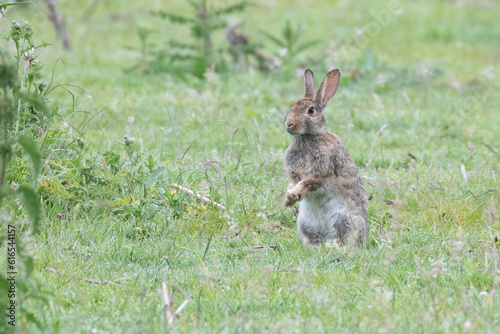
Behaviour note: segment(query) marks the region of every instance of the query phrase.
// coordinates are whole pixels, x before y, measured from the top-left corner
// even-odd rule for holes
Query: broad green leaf
[[[34,178],[36,179],[41,169],[42,163],[42,156],[40,152],[34,139],[30,137],[22,135],[21,134],[18,138],[18,142],[24,149],[27,152],[31,159],[33,164],[34,174]]]
[[[17,191],[19,194],[21,199],[21,203],[28,213],[32,221],[32,230],[34,234],[37,230],[39,221],[41,216],[41,207],[38,196],[34,190],[30,187],[25,185],[21,185]]]
[[[120,159],[120,157],[118,154],[114,153],[111,151],[107,151],[103,153],[103,157],[105,158],[107,164],[113,166],[118,164]]]

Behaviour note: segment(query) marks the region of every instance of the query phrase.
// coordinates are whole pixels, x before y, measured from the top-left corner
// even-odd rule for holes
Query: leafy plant
[[[148,65],[148,54],[150,47],[148,40],[153,30],[149,24],[144,23],[138,25],[137,30],[137,35],[139,38],[140,44],[139,48],[140,56],[138,60],[137,59],[137,64],[133,66],[130,70],[136,70],[142,75],[149,71]]]
[[[176,62],[187,62],[195,75],[202,78],[206,70],[212,63],[216,63],[221,61],[221,59],[216,59],[216,54],[221,51],[214,48],[213,37],[214,33],[226,27],[227,23],[224,18],[229,14],[242,11],[249,5],[249,1],[242,1],[232,4],[219,7],[210,6],[207,0],[190,0],[189,3],[191,7],[191,15],[181,15],[164,11],[155,11],[153,14],[166,19],[173,23],[188,28],[191,32],[193,42],[188,42],[176,40],[169,41],[168,49],[162,52],[158,53],[155,63],[158,65],[170,65]],[[157,66],[156,69],[161,71],[163,66]]]
[[[318,39],[302,42],[304,32],[302,26],[298,24],[294,27],[290,21],[291,20],[287,20],[284,25],[281,32],[281,36],[275,36],[271,34],[266,31],[262,31],[263,35],[265,36],[273,43],[282,50],[281,53],[285,62],[290,62],[294,60],[298,55],[302,53],[306,50],[318,44],[321,41],[317,40]]]
[[[12,22],[10,33],[6,36],[6,40],[14,42],[16,50],[14,72],[15,70],[15,79],[11,82],[12,96],[16,109],[14,112],[15,121],[14,134],[18,134],[25,126],[43,128],[47,125],[46,118],[50,121],[51,115],[50,111],[46,104],[46,96],[50,90],[51,85],[43,80],[37,80],[39,71],[44,67],[37,59],[36,50],[42,48],[46,47],[50,44],[46,43],[35,45],[32,40],[33,32],[30,25],[27,23],[22,24],[16,21]],[[2,63],[7,64],[6,59],[7,55],[2,53]],[[4,98],[7,96],[4,91]],[[19,78],[20,71],[22,73]],[[8,86],[4,86],[6,90]],[[24,66],[21,65],[24,61]]]
[[[16,64],[9,63],[3,53],[0,65],[0,88],[2,96],[0,104],[0,118],[2,135],[0,141],[0,154],[1,158],[0,171],[0,205],[6,195],[17,194],[25,204],[30,204],[25,206],[32,220],[32,229],[34,233],[37,229],[40,216],[40,208],[34,191],[29,185],[23,185],[14,190],[6,186],[6,172],[13,150],[18,146],[22,147],[33,163],[33,180],[36,179],[41,169],[41,154],[34,139],[30,135],[29,131],[20,132],[19,125],[25,117],[28,110],[36,114],[50,116],[49,110],[42,95],[37,92],[29,92],[34,87],[33,83],[34,75],[38,69],[29,70],[35,62],[29,55],[25,57],[27,63],[21,81],[18,76],[21,54],[26,48],[26,44],[32,46],[31,40],[32,34],[31,29],[28,24],[22,25],[14,21],[7,39],[15,42],[17,51]],[[25,114],[20,115],[20,109],[25,109]]]
[[[42,210],[38,196],[29,181],[19,185],[14,183],[8,184],[7,177],[7,171],[13,155],[20,146],[24,151],[24,155],[30,158],[33,166],[32,181],[36,180],[41,170],[42,164],[42,156],[36,142],[32,136],[30,127],[23,126],[29,124],[29,115],[37,117],[39,124],[43,124],[50,113],[43,96],[45,88],[40,85],[34,84],[35,74],[42,67],[35,63],[33,52],[37,47],[33,46],[31,39],[33,34],[28,24],[21,25],[14,20],[9,34],[6,39],[14,41],[16,48],[16,62],[9,62],[7,55],[2,53],[0,64],[0,158],[0,209],[5,198],[11,196],[18,198],[31,221],[31,234],[36,233],[41,217]],[[24,304],[28,298],[39,298],[46,302],[45,293],[40,288],[37,281],[32,279],[33,265],[33,258],[26,249],[26,237],[22,237],[19,224],[10,223],[10,219],[7,215],[2,221],[8,225],[8,237],[2,236],[1,241],[8,240],[9,249],[14,249],[17,260],[15,269],[18,274],[16,281],[16,304],[23,321],[30,320],[40,325],[37,319],[25,308]],[[0,295],[5,296],[10,295],[11,287],[5,285],[6,278],[1,275]],[[18,74],[20,70],[20,63],[23,58],[26,62],[21,79]],[[20,110],[25,110],[22,115]],[[31,48],[31,52],[25,51]],[[14,235],[10,231],[15,231]]]

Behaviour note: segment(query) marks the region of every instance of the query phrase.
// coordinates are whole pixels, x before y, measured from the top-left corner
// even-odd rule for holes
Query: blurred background
[[[1,30],[7,29],[13,19],[29,21],[37,41],[51,44],[36,51],[36,57],[45,63],[44,80],[53,72],[55,82],[76,84],[85,91],[79,100],[80,109],[97,111],[104,107],[106,116],[99,125],[88,129],[100,134],[90,139],[103,146],[104,140],[122,136],[124,127],[129,127],[128,135],[141,136],[149,146],[171,156],[180,153],[179,140],[193,145],[193,151],[206,151],[217,147],[194,142],[193,131],[183,131],[198,128],[209,138],[212,124],[226,128],[228,133],[244,122],[254,129],[254,120],[262,122],[260,130],[271,147],[284,147],[286,142],[280,134],[281,124],[290,103],[302,95],[302,75],[305,68],[314,69],[317,85],[328,70],[337,67],[343,72],[339,97],[329,108],[342,111],[327,113],[332,128],[345,137],[357,131],[376,133],[383,124],[389,124],[388,129],[406,125],[405,119],[412,119],[423,127],[418,130],[413,122],[400,137],[414,136],[406,144],[403,138],[394,138],[395,146],[415,146],[423,132],[429,140],[436,134],[429,126],[439,124],[447,131],[468,135],[491,129],[492,124],[486,119],[474,121],[477,112],[487,112],[473,96],[494,93],[498,82],[500,39],[499,6],[497,1],[481,0],[438,1],[434,0],[404,1],[216,1],[119,1],[107,0],[61,1],[35,1],[32,5],[8,7],[10,20],[0,19]],[[179,126],[176,145],[160,145],[161,138],[174,131],[176,121]],[[66,90],[54,91],[55,103],[66,103]],[[449,128],[457,113],[461,113],[458,127]],[[354,144],[369,149],[371,138]],[[366,163],[369,158],[365,155],[356,160]],[[423,143],[437,147],[424,139]]]

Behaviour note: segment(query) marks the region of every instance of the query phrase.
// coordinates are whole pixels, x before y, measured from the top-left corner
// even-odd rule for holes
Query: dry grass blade
[[[100,281],[96,279],[84,278],[83,281],[89,284],[94,284],[99,285],[97,284],[110,285],[115,285],[117,286],[122,284],[125,282],[119,281],[113,282],[108,280],[104,280]]]
[[[169,320],[172,316],[171,311],[171,301],[168,295],[167,287],[166,282],[162,282],[162,287],[160,291],[160,295],[164,309],[165,314],[165,318]]]
[[[468,177],[465,166],[462,164],[461,163],[460,168],[463,178],[464,181],[467,181]]]
[[[55,273],[59,274],[58,270],[52,267],[47,267],[43,270],[47,272]]]
[[[388,125],[387,124],[383,124],[382,126],[377,133],[377,136],[381,136],[382,132],[386,129]]]
[[[270,249],[275,250],[279,247],[275,245],[259,245],[257,246],[253,246],[253,249]]]
[[[177,308],[173,315],[175,316],[173,317],[177,317],[180,313],[185,307],[189,302],[189,300],[187,299],[185,300],[184,300],[182,304]]]
[[[206,204],[209,204],[214,206],[221,211],[226,211],[226,208],[222,205],[218,203],[200,195],[189,189],[174,183],[173,182],[170,186],[170,187],[184,192],[185,193],[190,196],[198,199],[202,202]]]
[[[410,152],[408,152],[408,156],[413,159],[413,160],[418,161],[417,157]]]
[[[270,249],[273,250],[277,250],[278,248],[278,246],[274,245],[259,245],[255,246],[243,247],[241,249],[242,251],[251,252],[262,250]]]
[[[98,280],[92,279],[84,278],[83,281],[90,284],[99,284],[100,282]]]
[[[180,313],[186,306],[189,303],[190,299],[189,297],[177,284],[173,283],[170,285],[173,287],[172,292],[169,296],[166,282],[162,282],[162,286],[161,289],[158,289],[158,295],[159,293],[164,308],[164,312],[165,318],[170,325]],[[175,290],[181,293],[185,298],[185,299],[173,313],[172,310],[173,303]]]

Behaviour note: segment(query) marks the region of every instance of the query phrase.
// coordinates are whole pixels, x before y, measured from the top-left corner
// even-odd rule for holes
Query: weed
[[[168,58],[167,66],[172,66],[175,62],[180,61],[188,62],[188,67],[191,68],[191,74],[203,79],[203,75],[213,63],[223,66],[217,55],[220,51],[214,45],[214,41],[213,34],[217,31],[223,29],[227,24],[225,17],[230,14],[243,11],[250,3],[246,1],[241,1],[230,4],[222,4],[216,7],[215,5],[211,6],[207,0],[189,1],[191,8],[191,15],[187,16],[172,13],[160,10],[153,13],[174,23],[189,29],[194,42],[192,43],[176,40],[170,40],[168,49],[163,53],[159,53],[156,62],[157,65],[163,63]],[[154,66],[156,71],[164,71],[163,66]]]
[[[279,55],[284,61],[287,66],[291,62],[295,61],[297,56],[311,48],[319,44],[320,41],[316,39],[303,42],[301,40],[304,35],[303,27],[300,24],[293,26],[290,20],[286,20],[282,28],[281,35],[279,36],[275,36],[264,30],[260,32],[269,39],[275,45],[280,48]]]
[[[2,53],[0,65],[1,80],[0,85],[1,98],[0,103],[0,201],[1,229],[7,231],[6,235],[0,236],[0,243],[6,243],[9,256],[7,277],[0,274],[1,285],[0,290],[2,308],[12,310],[9,314],[8,324],[16,327],[16,308],[18,317],[17,325],[20,317],[25,324],[27,320],[36,324],[41,329],[41,323],[27,304],[29,299],[37,299],[47,304],[46,293],[37,279],[33,277],[34,263],[34,258],[27,249],[27,244],[31,236],[37,232],[42,216],[42,210],[37,194],[30,184],[37,179],[42,167],[41,155],[36,142],[31,135],[30,127],[19,126],[20,122],[24,125],[31,123],[22,121],[28,119],[28,111],[39,117],[37,121],[39,125],[45,121],[41,119],[42,111],[49,115],[39,85],[38,92],[29,92],[33,85],[34,75],[39,69],[33,69],[35,61],[33,55],[34,48],[31,41],[33,34],[28,24],[22,25],[14,21],[6,41],[13,40],[16,46],[17,56],[17,63],[10,63],[7,55]],[[21,184],[10,181],[7,172],[11,164],[12,156],[16,155],[19,147],[23,149],[22,157],[31,159],[32,164],[31,183],[29,178],[25,178]],[[31,222],[29,232],[22,231],[23,224],[14,222],[10,212],[6,210],[4,205],[5,199],[11,197],[17,198],[19,204],[28,214]],[[20,67],[21,55],[26,49],[26,44],[33,48],[22,57],[27,62],[20,81],[18,74]],[[6,322],[2,320],[0,328],[6,326]],[[24,114],[20,114],[21,106],[25,110]]]

